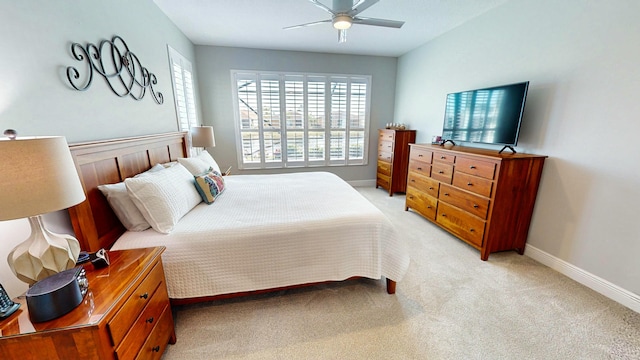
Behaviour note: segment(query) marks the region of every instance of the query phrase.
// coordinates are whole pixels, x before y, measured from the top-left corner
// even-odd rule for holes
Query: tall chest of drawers
[[[494,150],[471,148],[456,146],[448,148],[437,145],[412,144],[410,153],[405,210],[411,209],[423,216],[480,251],[482,260],[487,260],[490,253],[507,250],[515,250],[523,254],[544,163],[546,156],[527,154],[500,154]]]
[[[406,130],[380,129],[378,139],[378,152],[377,167],[376,188],[381,187],[388,190],[390,197],[396,192],[406,192],[408,162],[409,156],[409,144],[415,143],[416,134],[416,130]]]

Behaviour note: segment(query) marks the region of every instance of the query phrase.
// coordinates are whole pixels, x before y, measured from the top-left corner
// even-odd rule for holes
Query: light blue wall
[[[377,129],[389,122],[393,122],[394,100],[397,58],[313,53],[205,46],[196,46],[196,59],[199,75],[201,106],[203,113],[202,123],[214,126],[216,147],[209,150],[224,170],[232,164],[234,173],[260,173],[298,171],[330,171],[340,176],[347,181],[375,179],[377,150]],[[326,167],[303,169],[288,169],[241,171],[237,170],[237,153],[235,139],[234,117],[231,76],[231,69],[238,70],[255,70],[368,75],[372,75],[371,104],[371,116],[369,160],[368,166],[334,167]]]
[[[418,128],[418,142],[426,142],[441,131],[446,93],[526,80],[531,81],[518,151],[548,155],[528,241],[530,245],[581,271],[585,271],[629,292],[640,294],[640,269],[638,258],[640,251],[638,211],[640,207],[640,175],[638,142],[640,103],[636,98],[640,87],[640,23],[637,17],[640,12],[640,2],[632,0],[593,1],[575,0],[513,0],[399,58],[395,118]]]
[[[157,7],[151,0],[81,0],[0,0],[0,108],[0,131],[12,127],[22,135],[64,135],[70,143],[173,131],[178,130],[167,53],[167,43],[189,58],[194,59],[194,46]],[[65,70],[67,66],[77,66],[82,70],[81,63],[73,59],[70,48],[71,43],[98,43],[115,35],[121,36],[146,67],[157,76],[158,84],[156,88],[164,95],[164,105],[157,105],[148,94],[140,101],[118,97],[111,92],[103,78],[97,77],[89,89],[83,92],[71,89],[67,82]],[[19,281],[11,272],[5,259],[13,247],[27,238],[30,228],[25,219],[0,222],[0,281],[13,297],[26,290],[26,284]],[[55,212],[48,217],[48,225],[52,230],[69,233],[68,229],[64,229],[65,219]]]

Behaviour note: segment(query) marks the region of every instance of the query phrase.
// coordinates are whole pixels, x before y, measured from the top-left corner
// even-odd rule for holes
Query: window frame
[[[333,166],[368,166],[372,75],[315,73],[243,70],[230,70],[234,114],[234,126],[236,139],[237,161],[238,169],[264,169]],[[309,93],[309,84],[324,82],[323,118],[324,126],[319,128],[310,126]],[[288,108],[287,95],[291,99],[293,94],[289,91],[296,81],[302,81],[302,128],[288,127],[289,119],[287,113]],[[345,84],[343,118],[337,120],[342,126],[333,128],[332,103],[334,96],[330,90],[333,83]],[[265,110],[263,106],[265,99],[271,104],[278,100],[279,128],[265,130]],[[254,162],[245,162],[243,134],[257,135],[257,139],[251,140],[251,143],[257,142],[259,146],[259,159]],[[311,141],[309,133],[324,133],[324,155],[322,159],[311,159],[309,147]],[[289,135],[298,135],[302,133],[303,151],[302,160],[290,160],[287,145],[290,140]],[[279,134],[280,160],[266,160],[274,157],[266,154],[265,133]],[[344,159],[333,159],[331,153],[331,133],[342,132],[344,140],[342,150]],[[263,81],[278,82],[278,91],[266,94],[262,89]],[[249,81],[246,86],[254,86],[256,90],[248,91],[242,95],[237,83],[243,80]],[[354,138],[357,144],[356,158],[352,158],[350,147]],[[356,105],[355,123],[352,118],[352,105]],[[243,110],[240,105],[241,99],[246,106]],[[358,86],[360,90],[357,97],[355,90]],[[243,119],[241,114],[242,110],[247,113]],[[248,108],[254,114],[248,114]],[[276,151],[276,147],[271,147],[272,151]],[[269,114],[275,113],[272,108]],[[361,151],[363,157],[358,157]],[[365,84],[363,87],[356,84]],[[364,96],[361,91],[364,87]],[[316,98],[316,103],[320,101]]]
[[[176,117],[179,131],[189,131],[191,127],[198,125],[198,113],[195,88],[195,76],[194,78],[192,63],[171,46],[167,45],[169,60],[171,78],[174,97],[174,104],[176,112]],[[177,82],[175,66],[180,67],[180,84]],[[185,106],[184,114],[181,110],[180,99],[183,96],[185,100],[184,108]],[[186,115],[186,119],[182,118]]]

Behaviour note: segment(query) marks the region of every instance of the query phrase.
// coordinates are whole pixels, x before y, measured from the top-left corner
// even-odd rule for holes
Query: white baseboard
[[[527,244],[525,251],[525,255],[549,267],[586,286],[611,299],[639,313],[640,313],[640,296],[622,288],[563,260],[549,254],[532,246]]]
[[[364,180],[348,181],[349,184],[354,187],[375,187],[376,183],[376,180],[374,179],[372,180]]]

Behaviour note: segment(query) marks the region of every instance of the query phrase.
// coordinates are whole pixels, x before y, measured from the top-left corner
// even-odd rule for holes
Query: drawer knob
[[[415,180],[413,179],[411,179],[411,182],[415,182]]]
[[[470,182],[467,183],[468,186],[472,186],[474,184]]]
[[[437,172],[440,174],[444,174],[444,171],[441,170]]]
[[[446,156],[441,156],[440,159],[446,159]]]
[[[472,228],[468,231],[472,232],[475,232],[475,229]]]
[[[448,216],[444,213],[440,216],[444,217]]]
[[[449,193],[444,193],[444,196],[449,196]]]
[[[468,168],[472,169],[476,169],[477,168],[473,165],[472,165]]]
[[[413,196],[409,196],[409,199],[414,199],[414,197]]]
[[[474,204],[473,207],[477,209],[478,207],[479,209],[479,205],[478,204]]]
[[[158,345],[152,348],[153,353],[154,352],[159,352],[160,350],[160,346]]]
[[[433,190],[434,188],[433,187],[429,187],[429,190]]]
[[[140,298],[145,299],[149,298],[148,297],[148,293],[143,293],[145,294],[140,295]]]
[[[423,157],[423,155],[422,154],[418,154],[418,157]]]
[[[418,167],[417,170],[422,170],[422,168],[420,167]]]
[[[152,322],[153,324],[154,319],[155,318],[151,317],[145,320],[146,322],[151,324]]]
[[[427,208],[430,209],[433,207],[429,205],[428,204]]]

